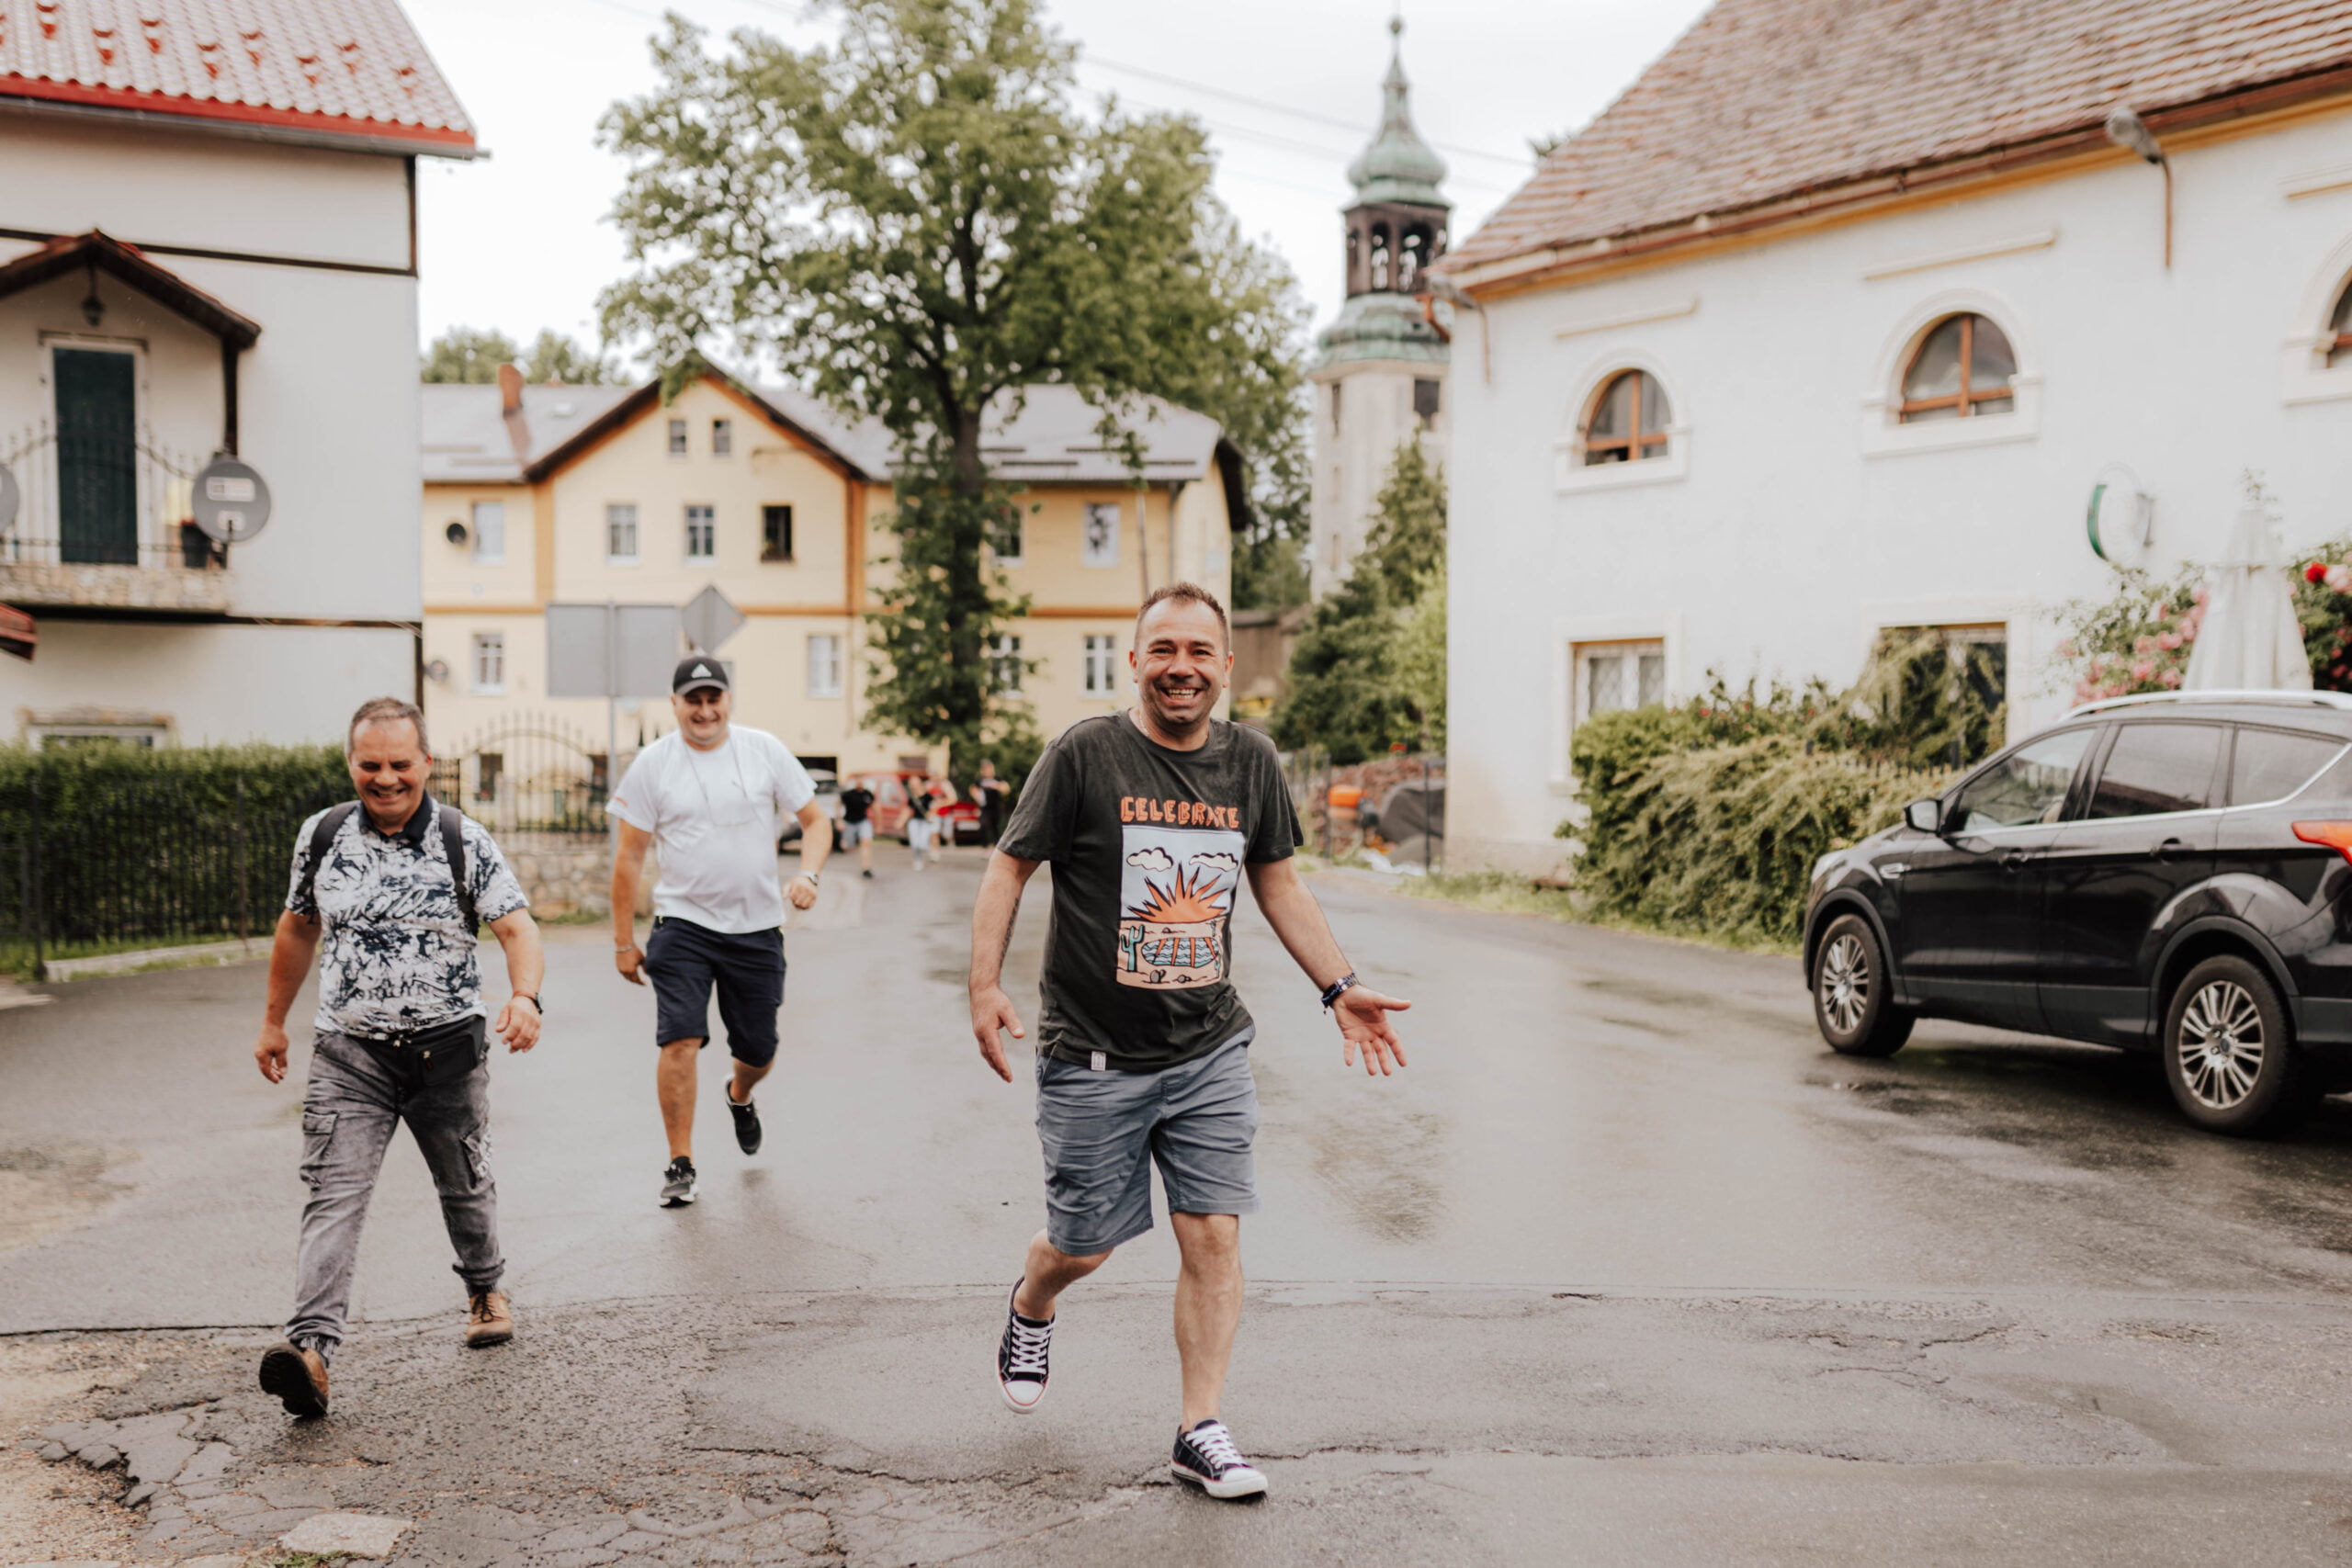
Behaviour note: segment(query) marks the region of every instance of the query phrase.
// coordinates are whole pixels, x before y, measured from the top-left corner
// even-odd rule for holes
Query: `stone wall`
[[[524,834],[503,836],[499,844],[531,903],[534,914],[543,919],[583,911],[599,914],[609,912],[611,867],[608,839],[601,834]],[[649,850],[639,898],[639,914],[650,915],[651,889],[659,873],[654,854]]]

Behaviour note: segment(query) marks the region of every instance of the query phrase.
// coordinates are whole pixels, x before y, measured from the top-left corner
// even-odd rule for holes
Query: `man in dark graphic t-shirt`
[[[1080,721],[1047,748],[1023,789],[988,870],[976,905],[970,986],[974,1031],[988,1066],[1011,1082],[1001,1031],[1024,1032],[1000,975],[1023,887],[1040,863],[1051,863],[1053,898],[1043,976],[1036,1120],[1046,1163],[1048,1225],[1032,1240],[999,1346],[999,1386],[1015,1413],[1035,1411],[1044,1394],[1057,1297],[1152,1224],[1148,1168],[1158,1164],[1182,1261],[1175,1302],[1183,1406],[1170,1472],[1220,1499],[1263,1493],[1266,1479],[1239,1454],[1218,1413],[1242,1298],[1238,1216],[1258,1211],[1251,1145],[1259,1117],[1247,1054],[1255,1025],[1230,983],[1231,912],[1244,880],[1276,934],[1317,987],[1342,1033],[1344,1061],[1385,1077],[1406,1061],[1386,1013],[1409,1006],[1359,986],[1292,858],[1301,837],[1273,749],[1261,734],[1211,717],[1231,670],[1230,636],[1223,608],[1207,591],[1182,582],[1153,592],[1138,617],[1131,660],[1142,702],[1135,712]]]

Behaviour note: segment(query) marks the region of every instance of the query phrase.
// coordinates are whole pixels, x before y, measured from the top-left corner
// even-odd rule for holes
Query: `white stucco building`
[[[1408,85],[1397,52],[1383,84],[1383,118],[1374,139],[1347,171],[1354,195],[1343,214],[1347,296],[1340,317],[1321,333],[1310,378],[1314,387],[1313,462],[1310,490],[1310,586],[1318,599],[1345,581],[1353,559],[1368,542],[1375,500],[1402,442],[1417,440],[1434,461],[1444,462],[1446,432],[1444,392],[1450,345],[1429,304],[1427,270],[1446,248],[1450,204],[1441,191],[1446,165],[1411,124]],[[1392,35],[1401,35],[1401,21],[1391,21]]]
[[[394,0],[155,0],[139,6],[68,3],[20,9],[0,27],[0,603],[31,615],[38,638],[31,662],[0,658],[0,739],[111,735],[147,744],[332,739],[365,696],[414,692],[422,604],[415,531],[418,456],[415,160],[475,155],[467,118]],[[223,451],[257,469],[273,499],[266,531],[221,555],[188,525],[197,471]]]
[[[1706,677],[1852,680],[1883,628],[1929,626],[2004,647],[2013,734],[2057,714],[2071,699],[2052,667],[2052,607],[2115,585],[2086,540],[2086,503],[2103,479],[2108,546],[2161,568],[2219,552],[2251,472],[2272,492],[2290,547],[2352,531],[2352,13],[2311,0],[2017,0],[2000,6],[1721,0],[1621,98],[1555,155],[1439,269],[1459,296],[1451,489],[1451,728],[1455,853],[1540,871],[1560,862],[1571,729],[1596,710],[1691,694]],[[2168,165],[2149,164],[2105,130],[2118,108],[2136,109]],[[2132,491],[2154,497],[2144,547]]]

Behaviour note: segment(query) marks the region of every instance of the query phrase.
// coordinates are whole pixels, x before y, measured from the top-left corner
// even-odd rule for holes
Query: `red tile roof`
[[[0,102],[14,98],[227,121],[331,138],[356,137],[448,155],[470,156],[475,149],[474,129],[395,0],[0,0]]]
[[[2163,133],[2162,112],[2352,67],[2352,0],[1719,0],[1591,124],[1552,154],[1531,179],[1438,266],[1454,273],[1558,247],[1616,240],[1706,216],[1717,220],[1768,203],[2063,138],[2096,135],[2109,108],[2130,104]]]

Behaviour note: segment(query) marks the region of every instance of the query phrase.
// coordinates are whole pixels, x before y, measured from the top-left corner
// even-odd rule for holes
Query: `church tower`
[[[1446,165],[1411,125],[1408,84],[1401,65],[1401,19],[1391,19],[1392,61],[1383,85],[1383,114],[1378,132],[1347,171],[1355,197],[1344,214],[1347,299],[1336,321],[1321,334],[1311,377],[1316,388],[1311,499],[1311,582],[1318,598],[1344,581],[1372,526],[1373,503],[1401,442],[1417,439],[1432,460],[1442,463],[1446,449],[1445,395],[1449,344],[1426,299],[1424,272],[1445,249],[1450,204],[1439,189]]]

